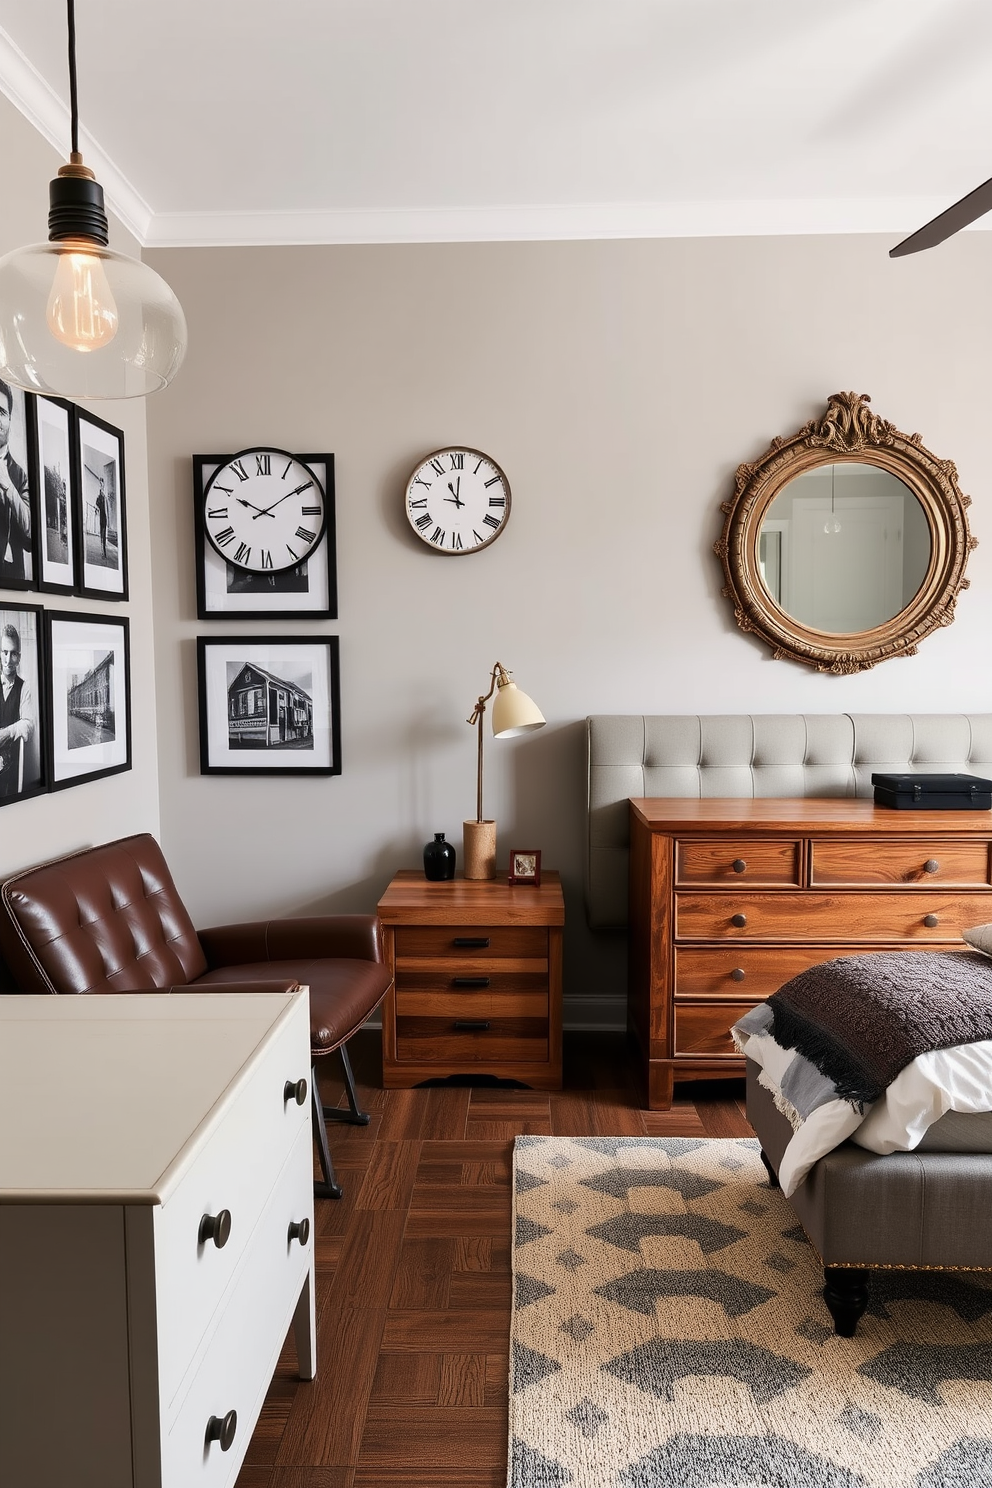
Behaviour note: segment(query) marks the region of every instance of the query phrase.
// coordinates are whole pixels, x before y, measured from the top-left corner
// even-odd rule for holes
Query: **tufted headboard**
[[[593,929],[623,928],[627,923],[628,797],[870,797],[872,771],[971,773],[992,778],[992,714],[826,714],[822,715],[746,715],[678,716],[601,715],[588,718],[588,801],[586,887],[587,919]]]

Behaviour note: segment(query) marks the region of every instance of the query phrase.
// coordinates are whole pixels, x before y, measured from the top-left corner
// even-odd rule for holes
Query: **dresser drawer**
[[[814,841],[811,845],[811,884],[867,884],[918,885],[923,889],[937,885],[986,885],[989,881],[989,845],[985,841],[928,843],[863,841],[859,840]]]
[[[542,926],[505,926],[397,926],[394,932],[395,955],[398,969],[406,958],[429,959],[433,962],[446,965],[453,961],[464,963],[488,959],[524,960],[537,958],[546,961],[548,954],[548,931]]]
[[[745,995],[762,1001],[780,988],[784,983],[810,966],[840,955],[854,955],[877,947],[752,947],[737,944],[716,948],[677,948],[675,954],[675,999],[726,998],[738,1001]]]
[[[548,1057],[548,1021],[546,1017],[486,1017],[468,1009],[456,1018],[433,1016],[399,1016],[396,1021],[397,1061],[430,1064],[462,1064],[470,1068],[473,1063],[498,1061],[517,1062],[545,1062]],[[462,1022],[480,1025],[474,1028],[458,1027]]]
[[[801,841],[758,840],[678,841],[675,848],[676,882],[689,884],[758,883],[796,885],[800,883]]]
[[[740,1057],[730,1033],[730,1027],[757,1004],[752,1001],[738,1001],[705,1004],[680,1003],[674,1011],[674,1051],[676,1055],[703,1057]]]
[[[311,1261],[313,1242],[312,1199],[312,1151],[309,1128],[300,1131],[250,1242],[237,1282],[226,1300],[215,1331],[163,1441],[163,1488],[225,1488],[235,1480]],[[206,1445],[207,1423],[213,1415],[222,1418],[233,1409],[239,1419],[232,1446],[225,1453],[217,1440]],[[289,1238],[289,1225],[309,1217],[311,1231],[306,1247]]]
[[[964,894],[935,890],[890,891],[884,894],[835,893],[675,895],[676,937],[682,940],[770,940],[805,943],[818,941],[842,944],[958,941],[960,929],[992,919],[992,894]]]
[[[168,1200],[155,1213],[155,1266],[158,1301],[160,1390],[167,1407],[172,1401],[244,1253],[277,1178],[297,1140],[310,1141],[310,1101],[283,1100],[286,1082],[310,1077],[308,1008],[306,999],[301,999],[242,1085],[220,1124],[216,1127]],[[203,1215],[215,1216],[227,1209],[231,1216],[230,1237],[221,1249],[209,1239],[202,1245],[197,1240]]]

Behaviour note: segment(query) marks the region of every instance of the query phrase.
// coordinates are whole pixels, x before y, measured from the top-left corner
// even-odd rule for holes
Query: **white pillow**
[[[992,957],[992,922],[960,931],[963,939],[971,946],[984,955]]]

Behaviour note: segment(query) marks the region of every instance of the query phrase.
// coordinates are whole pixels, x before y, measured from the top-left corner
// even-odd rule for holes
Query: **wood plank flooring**
[[[504,1488],[506,1477],[507,1381],[510,1304],[510,1162],[515,1135],[751,1135],[743,1111],[743,1081],[677,1086],[678,1101],[669,1113],[643,1112],[629,1052],[622,1036],[566,1034],[566,1088],[560,1092],[451,1088],[384,1092],[379,1085],[378,1034],[359,1034],[350,1047],[363,1108],[373,1116],[368,1128],[331,1124],[328,1135],[344,1199],[316,1202],[318,1378],[310,1384],[297,1380],[292,1345],[285,1347],[237,1484],[242,1488]],[[321,1072],[325,1104],[344,1104],[337,1061],[332,1055]]]

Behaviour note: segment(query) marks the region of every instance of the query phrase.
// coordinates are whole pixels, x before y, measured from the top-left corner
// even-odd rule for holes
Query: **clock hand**
[[[236,498],[239,504],[247,508],[251,508],[257,515],[261,515],[265,514],[272,515],[269,511],[259,508],[249,501],[243,498]]]
[[[257,516],[263,514],[270,515],[274,507],[290,497],[297,495],[308,489],[313,485],[313,481],[307,481],[294,489],[285,493],[275,501],[267,508],[259,510],[253,520],[257,520]]]
[[[448,485],[449,489],[452,493],[452,497],[444,498],[445,501],[452,502],[460,509],[465,503],[461,502],[459,497],[460,483],[460,477],[458,477],[458,489],[456,489],[449,480]]]

